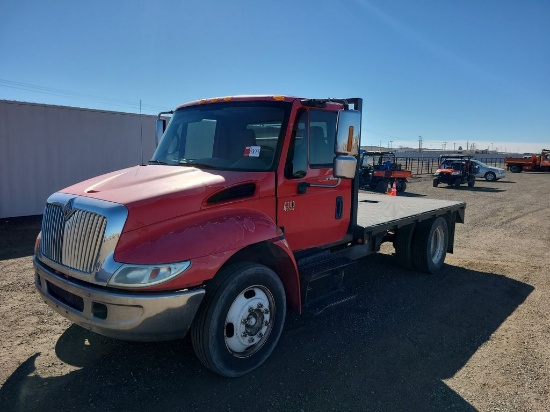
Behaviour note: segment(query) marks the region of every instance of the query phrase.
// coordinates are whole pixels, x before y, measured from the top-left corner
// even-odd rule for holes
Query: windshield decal
[[[245,148],[243,156],[248,157],[259,157],[260,155],[261,146],[249,146]]]

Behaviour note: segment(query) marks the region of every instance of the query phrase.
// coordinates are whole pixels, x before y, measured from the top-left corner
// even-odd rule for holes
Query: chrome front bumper
[[[58,277],[47,267],[35,259],[34,263],[36,288],[43,299],[54,310],[71,321],[85,328],[102,335],[122,340],[141,341],[156,341],[182,338],[186,335],[205,293],[204,289],[187,290],[167,293],[163,292],[148,293],[120,292],[93,285],[85,286],[81,283]]]

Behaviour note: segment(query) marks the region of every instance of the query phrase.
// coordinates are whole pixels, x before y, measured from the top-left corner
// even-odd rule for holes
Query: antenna
[[[142,128],[143,130],[142,124],[143,120],[142,113],[142,102],[140,98],[140,101],[140,141],[141,159],[141,165],[145,164],[144,163],[143,156],[143,137]]]

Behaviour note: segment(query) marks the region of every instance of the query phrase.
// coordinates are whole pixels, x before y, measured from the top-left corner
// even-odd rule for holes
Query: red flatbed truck
[[[308,99],[280,96],[253,96],[203,100],[182,105],[173,112],[167,128],[161,115],[157,123],[159,144],[149,163],[90,179],[57,192],[47,200],[40,234],[36,240],[34,261],[36,289],[48,305],[69,320],[99,334],[119,339],[143,341],[177,339],[189,333],[197,356],[205,366],[224,376],[237,377],[259,367],[274,350],[283,328],[287,308],[300,312],[309,305],[318,305],[340,291],[344,268],[362,258],[379,251],[382,242],[394,242],[396,260],[406,268],[433,274],[442,269],[447,251],[452,254],[456,222],[464,223],[465,203],[359,193],[358,165],[362,99]]]

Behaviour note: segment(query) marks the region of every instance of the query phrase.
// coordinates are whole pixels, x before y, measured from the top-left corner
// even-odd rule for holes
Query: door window
[[[336,134],[336,121],[337,113],[333,112],[317,110],[309,110],[309,163],[311,168],[332,167],[335,155],[334,150]]]

